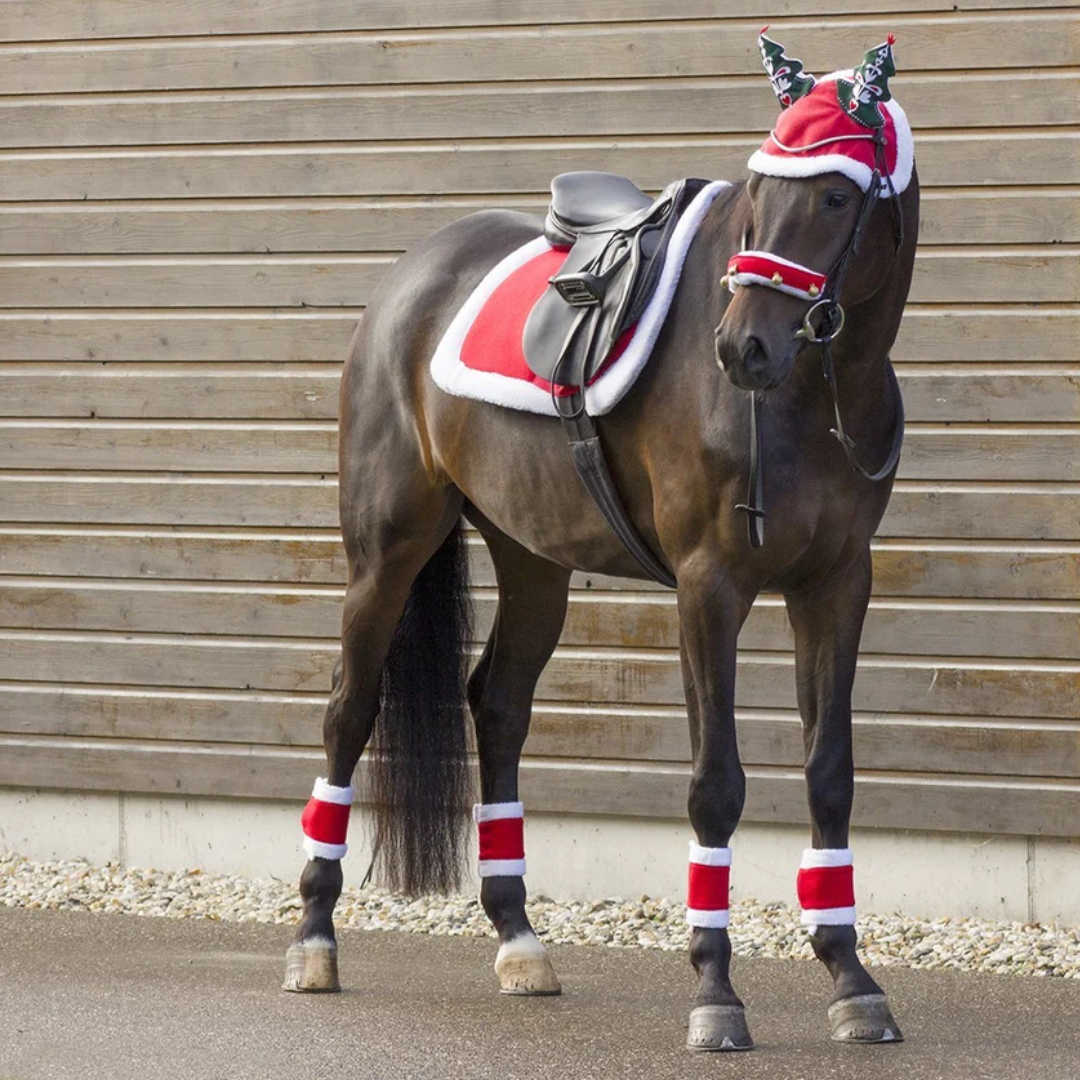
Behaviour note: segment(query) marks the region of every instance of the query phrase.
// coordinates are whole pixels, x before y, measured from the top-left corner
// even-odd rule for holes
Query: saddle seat
[[[552,182],[552,202],[545,220],[544,236],[554,248],[571,249],[562,266],[531,311],[522,334],[522,349],[527,366],[541,379],[558,387],[584,389],[597,375],[638,320],[655,290],[673,228],[686,207],[707,181],[685,179],[671,184],[654,200],[625,177],[601,172],[575,172],[559,175]],[[578,406],[568,400],[571,411]]]
[[[615,174],[592,171],[579,171],[558,175],[551,183],[552,199],[545,227],[547,238],[556,246],[571,245],[581,230],[605,223],[611,223],[652,206],[656,200],[642,191],[627,178]]]

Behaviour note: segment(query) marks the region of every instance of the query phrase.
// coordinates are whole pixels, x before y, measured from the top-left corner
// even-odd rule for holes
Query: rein
[[[898,465],[904,437],[904,415],[902,399],[894,370],[888,365],[889,386],[896,405],[896,417],[891,448],[884,465],[872,473],[858,461],[856,444],[845,432],[841,414],[832,345],[845,326],[845,313],[838,300],[852,260],[857,252],[873,210],[880,197],[883,176],[893,211],[895,252],[899,252],[904,240],[903,210],[884,161],[885,138],[880,131],[862,137],[875,141],[875,167],[850,239],[827,275],[765,252],[743,251],[733,256],[721,284],[734,293],[739,286],[761,285],[813,302],[795,336],[820,347],[823,372],[832,400],[836,426],[829,431],[838,441],[852,470],[873,483],[888,477]],[[738,504],[735,508],[747,514],[749,542],[754,549],[764,544],[764,511],[760,405],[760,392],[752,391],[750,407],[750,467],[747,502]],[[821,311],[821,325],[815,330],[813,316]]]

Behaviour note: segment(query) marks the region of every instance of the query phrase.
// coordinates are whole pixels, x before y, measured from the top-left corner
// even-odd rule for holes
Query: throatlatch
[[[523,876],[526,871],[523,823],[523,805],[520,801],[489,804],[476,804],[472,811],[478,834],[478,874],[481,878],[501,876]]]
[[[316,779],[311,797],[302,814],[301,821],[304,836],[303,847],[309,857],[336,860],[342,859],[348,850],[346,841],[351,807],[354,800],[354,789],[351,785],[347,787],[337,787],[329,784],[325,778]]]

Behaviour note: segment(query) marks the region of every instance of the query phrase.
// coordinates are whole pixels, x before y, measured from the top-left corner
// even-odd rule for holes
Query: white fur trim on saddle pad
[[[461,361],[461,349],[472,324],[493,292],[515,271],[552,247],[540,236],[504,258],[483,278],[447,328],[431,360],[431,374],[437,385],[447,393],[552,417],[557,416],[548,390],[528,381],[468,367]],[[643,369],[659,334],[674,296],[687,251],[713,200],[731,185],[725,181],[713,181],[698,193],[674,228],[657,285],[623,354],[585,390],[588,413],[597,417],[611,411],[627,393]]]

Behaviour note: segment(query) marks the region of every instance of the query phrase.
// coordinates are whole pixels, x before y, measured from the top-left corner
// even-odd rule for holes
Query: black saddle
[[[523,333],[523,351],[529,369],[551,384],[575,388],[570,396],[551,395],[563,425],[577,474],[618,538],[650,577],[672,588],[677,584],[671,571],[640,536],[625,509],[606,460],[597,425],[585,409],[585,388],[611,353],[620,336],[638,321],[656,287],[675,223],[708,181],[691,179],[673,182],[654,201],[625,177],[599,172],[576,172],[557,176],[552,183],[552,201],[545,223],[545,236],[554,247],[571,248],[567,259],[529,315]]]
[[[523,333],[523,356],[532,371],[549,383],[582,388],[596,375],[622,334],[638,321],[656,286],[674,225],[690,201],[707,182],[702,180],[681,180],[670,185],[654,200],[625,177],[601,172],[576,172],[559,175],[552,182],[552,201],[545,223],[545,236],[553,246],[571,248],[565,263],[531,311]]]

